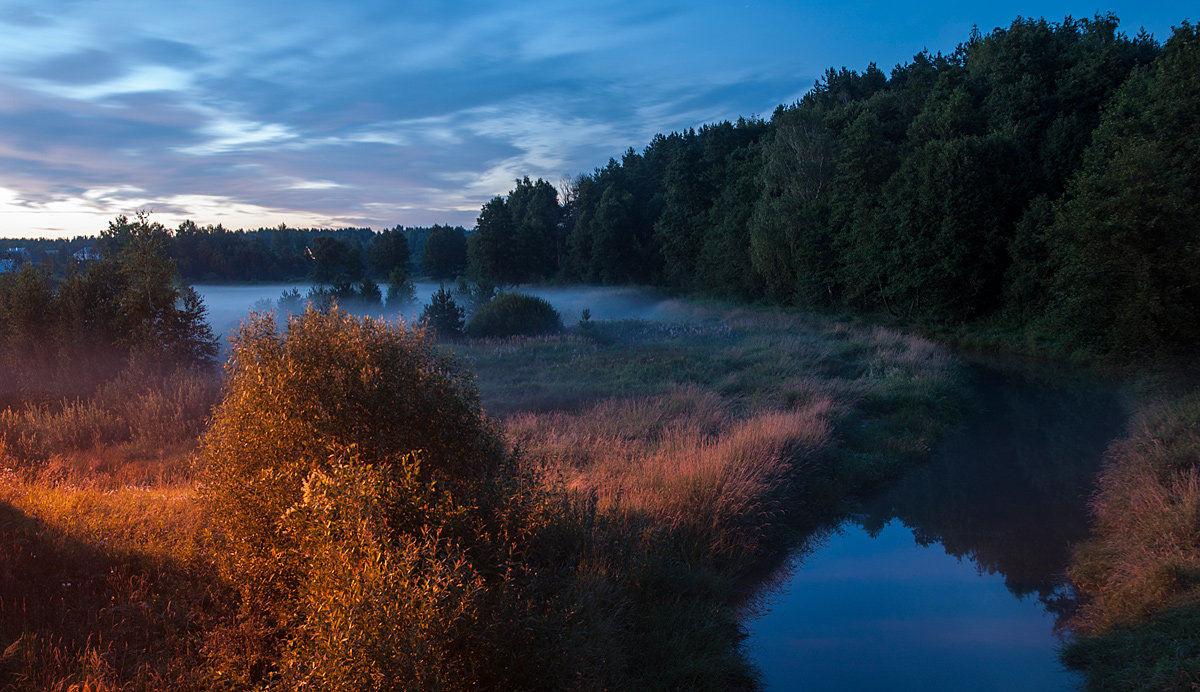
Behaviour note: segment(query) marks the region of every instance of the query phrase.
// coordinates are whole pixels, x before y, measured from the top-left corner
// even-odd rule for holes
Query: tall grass
[[[194,673],[201,668],[198,633],[208,627],[230,600],[207,565],[206,522],[189,488],[75,488],[18,478],[11,470],[0,477],[0,652],[0,685],[6,689],[61,690],[191,689],[200,685]]]
[[[733,414],[730,404],[691,386],[657,397],[605,401],[579,414],[523,414],[513,417],[507,426],[515,445],[573,492],[595,498],[599,511],[617,516],[634,515],[651,517],[655,525],[686,535],[692,551],[705,559],[723,565],[747,565],[767,550],[766,531],[789,511],[786,501],[802,494],[805,475],[813,472],[820,451],[830,442],[829,399],[823,399],[794,410]]]
[[[1200,390],[1166,398],[1143,408],[1135,419],[1129,436],[1112,445],[1094,502],[1095,526],[1092,538],[1078,550],[1069,576],[1082,594],[1082,606],[1071,622],[1072,628],[1084,638],[1066,649],[1065,661],[1089,674],[1089,684],[1096,689],[1193,689],[1200,684],[1200,558]]]
[[[159,372],[127,370],[88,397],[48,402],[36,401],[21,403],[0,410],[0,461],[10,466],[33,467],[60,480],[76,474],[75,483],[93,483],[98,475],[114,473],[119,468],[123,475],[113,479],[116,485],[164,480],[164,473],[178,479],[190,473],[178,463],[168,470],[161,463],[168,459],[180,459],[202,430],[217,398],[219,382],[210,371],[178,370]]]
[[[753,685],[754,671],[742,652],[738,613],[748,578],[761,574],[775,559],[841,510],[848,496],[893,476],[906,463],[923,453],[953,410],[955,361],[930,342],[887,330],[826,323],[799,315],[686,304],[680,323],[597,322],[579,336],[456,345],[478,370],[485,406],[503,413],[508,439],[549,490],[561,492],[592,511],[578,516],[576,534],[589,535],[587,548],[576,556],[570,576],[582,594],[578,627],[594,640],[612,642],[605,653],[618,685],[658,689],[727,689]]]

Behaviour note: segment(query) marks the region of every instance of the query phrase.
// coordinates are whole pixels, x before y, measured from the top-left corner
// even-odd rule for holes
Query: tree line
[[[985,34],[975,31],[949,55],[922,52],[887,74],[871,63],[863,72],[831,68],[799,102],[778,107],[769,120],[745,118],[657,136],[639,153],[632,149],[556,191],[547,181],[520,179],[512,191],[485,204],[468,244],[469,272],[479,280],[501,284],[543,279],[660,286],[715,296],[810,308],[880,311],[910,320],[952,325],[983,320],[1040,332],[1066,346],[1118,353],[1168,352],[1194,347],[1200,332],[1200,91],[1200,39],[1196,27],[1184,21],[1162,45],[1143,32],[1129,38],[1110,14],[1087,19],[1021,19]]]
[[[385,281],[398,269],[408,276],[423,274],[438,278],[454,278],[466,269],[466,230],[459,226],[407,227],[400,225],[377,232],[369,228],[310,229],[280,227],[249,230],[231,230],[219,225],[199,225],[189,220],[166,232],[162,241],[165,255],[174,261],[179,274],[185,281],[291,281],[309,279],[322,283],[357,282],[367,277]],[[103,235],[69,239],[13,239],[0,241],[0,259],[19,247],[25,257],[57,275],[64,275],[80,264],[73,255],[88,246],[101,255],[119,250]],[[121,215],[113,223],[118,226],[136,223]]]

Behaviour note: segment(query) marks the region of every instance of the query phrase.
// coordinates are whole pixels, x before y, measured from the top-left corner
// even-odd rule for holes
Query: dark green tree
[[[468,273],[476,280],[497,284],[516,283],[510,279],[517,273],[518,251],[516,244],[516,227],[505,198],[497,196],[485,203],[477,220],[476,229],[467,242]]]
[[[462,335],[464,323],[464,311],[453,299],[451,292],[442,287],[431,297],[430,303],[425,306],[420,320],[422,324],[433,330],[439,338],[454,338]]]
[[[313,239],[309,248],[313,263],[310,275],[312,279],[319,282],[332,284],[353,282],[361,280],[364,274],[361,253],[357,247],[344,240],[330,236],[321,236]]]
[[[464,230],[460,227],[453,227],[435,225],[430,231],[422,251],[421,263],[423,272],[435,280],[444,280],[453,279],[467,268],[467,242]]]
[[[393,228],[382,231],[372,241],[369,249],[370,267],[377,277],[388,277],[397,268],[407,272],[410,258],[408,239],[403,227],[397,226]]]

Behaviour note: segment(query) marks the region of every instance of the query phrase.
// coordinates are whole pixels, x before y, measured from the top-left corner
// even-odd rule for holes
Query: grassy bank
[[[1080,638],[1065,648],[1063,661],[1087,674],[1089,690],[1190,690],[1200,686],[1200,390],[1184,387],[1178,381],[1165,392],[1147,396],[1132,422],[1129,434],[1110,448],[1108,461],[1094,501],[1095,525],[1093,538],[1078,550],[1069,577],[1081,592],[1082,607],[1071,623]]]
[[[497,419],[530,488],[513,515],[509,571],[480,572],[475,603],[534,618],[472,634],[509,677],[557,687],[730,689],[753,684],[754,670],[741,651],[737,607],[744,584],[820,523],[835,517],[850,496],[886,480],[923,454],[954,412],[958,383],[955,361],[930,342],[883,329],[832,323],[804,316],[680,303],[675,323],[596,322],[567,334],[538,338],[466,341],[449,347],[475,371],[483,407]],[[188,443],[157,445],[116,424],[97,445],[47,441],[52,417],[68,415],[68,406],[4,411],[10,437],[23,441],[5,448],[0,500],[0,682],[17,689],[195,689],[283,684],[268,671],[245,669],[233,678],[233,651],[280,645],[239,615],[239,598],[218,570],[220,535],[196,498],[197,478],[185,458]],[[372,656],[317,638],[311,621],[287,644],[346,680],[373,679]],[[354,591],[368,582],[330,581],[346,598],[329,611],[348,622],[370,615]],[[331,543],[358,559],[380,539],[367,532],[353,544]],[[322,475],[327,489],[366,487],[370,477],[341,477]],[[92,410],[116,410],[102,401],[76,403],[81,428]],[[489,601],[493,593],[528,598],[524,605]],[[164,408],[162,426],[175,425]]]
[[[813,317],[680,303],[676,323],[600,322],[568,336],[464,343],[454,347],[476,370],[485,407],[503,418],[509,439],[545,483],[595,503],[597,547],[607,547],[578,565],[575,579],[612,599],[603,609],[623,616],[596,629],[612,646],[618,687],[728,689],[753,680],[753,668],[739,648],[738,605],[747,583],[821,524],[837,518],[849,498],[891,478],[909,462],[922,458],[955,409],[958,382],[956,362],[931,342],[876,327],[857,327]]]

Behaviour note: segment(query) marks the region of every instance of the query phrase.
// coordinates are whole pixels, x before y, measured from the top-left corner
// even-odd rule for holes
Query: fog
[[[592,320],[637,319],[668,321],[678,314],[678,301],[664,296],[652,290],[626,287],[521,287],[515,290],[545,299],[559,312],[565,325],[573,326],[580,320],[583,310],[590,310]],[[266,311],[275,309],[282,294],[294,289],[306,298],[312,285],[308,283],[283,283],[279,284],[235,285],[198,284],[193,286],[203,299],[208,310],[209,320],[215,334],[225,341],[237,325],[251,310]],[[418,282],[414,285],[417,301],[400,309],[385,307],[370,308],[352,303],[342,304],[343,308],[356,314],[378,316],[393,319],[399,316],[407,322],[415,322],[441,284],[433,282]],[[455,299],[461,306],[467,301],[456,294]]]

